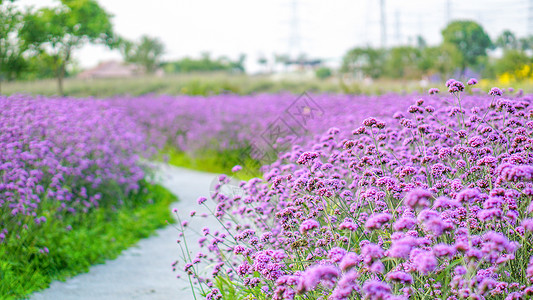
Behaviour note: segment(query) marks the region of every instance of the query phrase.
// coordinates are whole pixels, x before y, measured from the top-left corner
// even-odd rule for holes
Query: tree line
[[[446,28],[442,30],[442,44],[434,46],[429,46],[422,37],[418,37],[416,46],[399,46],[386,49],[367,47],[357,47],[350,50],[344,55],[340,72],[353,74],[359,76],[374,78],[383,77],[397,79],[418,79],[428,76],[436,75],[442,78],[447,78],[451,76],[464,75],[466,71],[474,72],[485,78],[494,78],[498,75],[508,72],[514,72],[533,62],[532,54],[533,48],[533,37],[518,38],[511,31],[506,30],[493,41],[480,24],[473,21],[460,20],[449,23]],[[488,53],[495,50],[503,51],[500,58],[489,57]],[[530,76],[533,74],[524,74]]]
[[[111,20],[112,16],[101,7],[96,0],[60,0],[58,6],[36,9],[30,8],[22,11],[14,4],[17,0],[5,1],[0,0],[0,92],[2,82],[17,79],[34,79],[55,77],[57,81],[59,94],[63,94],[63,79],[76,69],[73,65],[73,53],[86,44],[104,45],[109,48],[120,50],[125,61],[139,64],[143,66],[147,72],[152,72],[159,66],[161,56],[164,52],[164,45],[159,39],[143,35],[138,42],[130,41],[118,35],[114,32]]]

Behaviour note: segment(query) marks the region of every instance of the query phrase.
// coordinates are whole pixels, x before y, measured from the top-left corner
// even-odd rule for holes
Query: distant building
[[[127,64],[122,62],[116,61],[105,61],[107,62],[102,62],[95,67],[84,71],[78,74],[77,77],[81,79],[109,78],[127,78],[141,75],[145,74],[144,69],[138,65],[132,64]]]

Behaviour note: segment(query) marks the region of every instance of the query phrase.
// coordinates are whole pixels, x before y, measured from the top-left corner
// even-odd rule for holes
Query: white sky
[[[293,0],[150,0],[99,0],[100,5],[114,16],[112,20],[116,33],[133,40],[144,34],[160,38],[166,46],[165,59],[175,59],[187,56],[198,57],[201,52],[210,52],[213,57],[225,55],[235,59],[241,53],[247,54],[247,68],[252,71],[257,69],[256,59],[262,55],[270,59],[274,53],[288,53],[293,23]],[[417,35],[423,35],[430,44],[440,43],[440,31],[446,23],[446,2],[450,1],[451,18],[473,19],[481,23],[493,38],[505,29],[510,29],[520,36],[526,35],[529,3],[533,4],[533,0],[386,0],[387,45],[412,43]],[[380,45],[380,27],[379,0],[298,0],[297,5],[297,46],[291,48],[293,53],[305,52],[310,57],[338,61],[348,49],[357,45]],[[92,66],[101,61],[120,58],[119,53],[102,47],[86,46],[74,54],[82,67]],[[49,0],[19,0],[19,5],[50,6],[56,5],[59,1]]]

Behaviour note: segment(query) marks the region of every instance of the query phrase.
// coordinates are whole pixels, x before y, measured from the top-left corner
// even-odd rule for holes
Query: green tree
[[[442,32],[443,39],[445,44],[452,44],[456,46],[459,51],[463,55],[462,70],[463,72],[467,66],[476,66],[479,57],[485,57],[487,54],[487,50],[493,46],[490,38],[480,24],[473,21],[452,21]]]
[[[22,25],[22,15],[16,10],[14,6],[8,3],[4,3],[0,2],[0,94],[1,92],[1,83],[6,80],[11,80],[18,76],[25,66],[25,62],[22,55],[25,49],[18,38],[18,31]]]
[[[238,58],[237,60],[233,61],[230,62],[230,67],[232,72],[240,73],[244,73],[245,71],[245,66],[244,66],[246,59],[246,55],[241,53]]]
[[[516,50],[512,49],[508,49],[504,51],[503,56],[494,63],[494,70],[497,74],[501,74],[506,72],[513,73],[521,68],[525,65],[531,63],[531,60],[524,51]]]
[[[523,37],[518,39],[518,48],[523,51],[532,50],[533,48],[533,36],[526,36],[528,37]]]
[[[430,74],[435,73],[439,74],[445,78],[449,78],[457,68],[460,68],[463,64],[463,57],[455,45],[446,43],[435,47],[427,47],[422,50],[420,60],[417,67],[425,74]]]
[[[415,78],[420,77],[421,73],[418,67],[421,59],[421,50],[410,46],[402,46],[398,47],[390,48],[389,52],[386,65],[386,76],[394,78]]]
[[[110,20],[111,16],[102,8],[98,4],[95,0],[61,0],[61,5],[53,8],[43,8],[36,11],[28,11],[24,17],[24,25],[21,32],[21,36],[28,46],[34,50],[35,54],[46,53],[52,58],[52,64],[58,84],[58,90],[59,94],[63,95],[63,82],[65,75],[67,66],[71,60],[73,51],[88,43],[95,44],[102,44],[112,47],[116,45],[116,40],[113,33],[112,25]]]
[[[127,41],[122,41],[121,50],[125,61],[137,64],[143,66],[148,73],[153,73],[160,66],[161,62],[161,58],[165,51],[164,44],[157,38],[144,35],[140,39],[140,40],[137,44]]]
[[[322,79],[323,80],[328,78],[332,76],[332,72],[330,68],[326,67],[320,67],[315,71],[315,75],[318,79]]]
[[[344,55],[341,68],[342,72],[354,73],[361,72],[363,75],[372,77],[373,78],[377,78],[383,75],[386,59],[386,53],[384,50],[367,47],[368,48],[355,48],[350,50]]]
[[[495,43],[495,45],[503,49],[518,49],[519,47],[519,41],[513,33],[509,30],[505,30],[497,39]]]

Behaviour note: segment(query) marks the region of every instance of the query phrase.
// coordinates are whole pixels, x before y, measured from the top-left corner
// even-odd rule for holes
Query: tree
[[[8,3],[4,3],[0,2],[0,94],[1,92],[1,85],[4,80],[9,80],[13,79],[23,70],[25,63],[22,55],[25,49],[18,38],[18,31],[22,25],[21,19],[22,15],[11,5]]]
[[[502,74],[507,72],[514,73],[518,70],[531,63],[531,59],[527,56],[525,52],[518,50],[508,49],[504,51],[503,56],[495,62],[494,66],[494,70],[495,70],[497,74]],[[519,79],[524,79],[523,77]]]
[[[442,32],[443,39],[445,44],[452,44],[456,46],[459,51],[463,56],[462,71],[464,72],[467,66],[475,66],[479,57],[485,57],[487,54],[487,50],[493,46],[489,37],[483,28],[477,23],[473,21],[452,21]]]
[[[443,43],[442,45],[434,47],[427,47],[421,52],[421,56],[418,67],[424,74],[437,73],[445,78],[449,78],[455,70],[463,65],[463,57],[455,45]]]
[[[513,49],[515,50],[519,48],[519,42],[514,34],[509,30],[505,30],[497,39],[495,43],[495,45],[505,50],[506,49]]]
[[[328,78],[332,76],[332,72],[330,68],[324,66],[319,68],[315,70],[315,75],[318,79],[322,79],[323,80]]]
[[[264,56],[260,56],[257,61],[258,64],[262,66],[265,72],[269,71],[268,70],[268,59]]]
[[[341,70],[344,72],[348,72],[353,73],[361,72],[363,75],[368,76],[375,78],[382,76],[384,70],[386,59],[386,52],[381,49],[375,49],[369,47],[365,48],[355,48],[348,51],[343,58]]]
[[[531,50],[533,47],[533,36],[529,36],[527,37],[523,37],[518,39],[518,48],[523,51]]]
[[[43,53],[47,53],[52,59],[52,64],[58,84],[58,90],[59,94],[64,95],[63,82],[65,75],[67,66],[70,62],[72,58],[72,52],[87,43],[96,44],[103,44],[107,46],[112,47],[116,45],[116,40],[113,33],[112,25],[110,21],[111,16],[102,8],[98,4],[95,0],[61,0],[61,5],[54,8],[43,8],[36,11],[28,11],[24,17],[24,25],[21,31],[21,36],[25,42],[36,54]]]
[[[230,63],[231,71],[237,73],[244,73],[245,71],[245,66],[244,66],[246,58],[246,55],[241,53],[236,61],[231,61]]]
[[[138,64],[145,68],[146,72],[151,73],[155,72],[158,67],[159,67],[161,62],[161,58],[165,51],[164,44],[157,38],[143,35],[138,43],[134,43],[127,41],[122,41],[121,50],[125,61]]]
[[[418,65],[420,61],[421,57],[421,50],[410,46],[400,46],[389,49],[389,54],[387,59],[386,70],[386,75],[395,78],[416,78],[421,75],[418,69]]]

